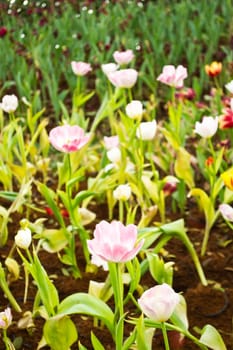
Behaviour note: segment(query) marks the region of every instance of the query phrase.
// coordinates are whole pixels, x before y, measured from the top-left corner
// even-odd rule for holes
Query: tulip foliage
[[[0,328],[6,350],[19,348],[10,333],[16,313],[19,320],[18,325],[33,324],[38,317],[43,323],[38,349],[46,346],[55,350],[86,349],[79,339],[79,332],[74,314],[93,320],[93,325],[108,332],[116,350],[140,349],[153,350],[153,339],[161,332],[165,350],[172,349],[170,335],[175,334],[183,345],[187,339],[200,349],[225,350],[224,336],[212,325],[196,326],[195,331],[188,325],[189,306],[182,290],[176,290],[175,278],[177,269],[173,254],[171,240],[177,239],[189,257],[200,285],[207,287],[210,283],[205,271],[209,256],[209,240],[216,226],[220,224],[227,233],[233,230],[233,129],[233,81],[229,71],[230,53],[228,59],[216,59],[212,50],[222,31],[218,28],[221,16],[232,19],[232,8],[223,3],[206,8],[203,4],[192,4],[192,13],[208,13],[210,24],[200,19],[192,25],[186,4],[164,4],[151,1],[145,2],[129,1],[127,6],[119,1],[113,9],[109,1],[104,1],[99,9],[100,13],[94,13],[95,4],[79,6],[76,15],[72,6],[59,1],[35,7],[27,1],[15,12],[17,2],[9,2],[8,13],[17,23],[18,14],[28,6],[32,16],[24,31],[9,30],[6,26],[0,28],[0,48],[7,47],[10,56],[12,42],[17,53],[10,64],[6,55],[7,68],[15,62],[14,72],[5,75],[4,61],[0,74],[1,83],[0,122],[1,149],[0,170],[0,245],[4,252],[2,256],[5,264],[0,264],[0,286],[6,299],[6,305],[1,305]],[[55,260],[65,278],[75,280],[77,288],[68,295],[64,295],[49,267],[43,265],[43,255]],[[204,221],[200,227],[201,241],[197,243],[192,235],[187,223],[195,210]],[[212,22],[215,29],[211,44],[207,40],[202,51],[195,43],[204,38]],[[14,282],[24,280],[23,306],[14,294]],[[21,313],[30,297],[30,281],[36,290],[32,308],[27,315]],[[168,30],[183,30],[179,39],[170,37],[161,44],[165,24]],[[89,336],[93,350],[102,350],[105,346],[93,331]],[[87,276],[92,276],[86,291],[79,290],[79,281]],[[158,19],[163,25],[150,30],[148,26],[160,12]],[[178,15],[173,29],[167,21],[168,16],[173,21],[173,11]],[[27,39],[31,26],[38,35],[30,36],[30,45]],[[204,49],[207,62],[199,62]],[[150,276],[150,286],[144,283],[144,276]],[[38,22],[38,11],[41,16],[38,27],[34,28],[34,20]],[[185,13],[189,19],[186,28],[183,21]],[[26,60],[31,62],[31,69],[25,69]],[[137,38],[132,36],[137,22]],[[231,239],[220,243],[227,246]],[[81,31],[76,33],[75,24]],[[119,19],[120,28],[115,28]]]

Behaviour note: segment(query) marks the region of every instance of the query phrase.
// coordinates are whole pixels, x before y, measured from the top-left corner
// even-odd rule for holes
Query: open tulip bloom
[[[88,240],[87,242],[90,253],[98,256],[102,259],[108,262],[115,262],[117,263],[126,262],[134,258],[142,247],[144,242],[142,240],[136,244],[137,238],[137,227],[132,224],[125,226],[119,221],[114,221],[110,223],[105,221],[101,221],[96,227],[94,231],[94,237],[92,240]]]
[[[90,252],[94,258],[92,261],[98,260],[100,265],[103,260],[103,267],[106,261],[108,265],[111,283],[113,290],[115,305],[115,326],[116,350],[122,350],[124,322],[123,323],[124,313],[124,293],[123,280],[124,264],[135,258],[137,254],[144,244],[144,239],[137,243],[137,227],[132,224],[125,226],[119,221],[113,221],[109,223],[105,221],[101,221],[96,227],[94,231],[94,239],[86,241]]]
[[[206,138],[210,138],[217,132],[218,126],[218,117],[206,116],[204,116],[202,120],[202,122],[196,122],[195,127],[195,133],[199,134],[201,137]]]
[[[81,148],[89,141],[90,137],[90,136],[85,135],[84,131],[81,127],[74,125],[75,126],[66,125],[62,125],[64,126],[59,126],[52,129],[49,134],[49,139],[54,148],[55,148],[59,151],[66,153],[69,153],[77,151]]]
[[[181,65],[180,65],[176,68],[172,65],[165,65],[161,74],[158,76],[157,80],[167,85],[177,88],[182,88],[184,79],[187,78],[187,69]]]

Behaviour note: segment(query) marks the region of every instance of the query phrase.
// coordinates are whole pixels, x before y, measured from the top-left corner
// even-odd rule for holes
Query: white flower
[[[198,134],[202,137],[205,138],[209,138],[213,136],[217,131],[218,127],[218,117],[214,117],[216,118],[209,116],[210,117],[204,116],[202,122],[196,122],[195,124],[195,128],[194,132]]]
[[[105,75],[109,75],[107,74],[114,72],[118,69],[119,66],[115,63],[109,63],[107,64],[102,64],[101,67],[102,70]]]
[[[228,221],[232,221],[233,223],[233,209],[230,205],[226,204],[222,204],[219,206],[219,210],[224,219]]]
[[[113,192],[113,196],[116,200],[120,200],[125,201],[129,199],[131,195],[131,187],[127,184],[121,184],[123,185],[119,185]]]
[[[143,106],[141,102],[142,101],[134,100],[127,104],[126,109],[126,114],[129,118],[133,119],[137,119],[141,118],[141,117],[143,113]]]
[[[233,94],[233,80],[230,81],[230,82],[225,85],[226,89],[231,93]]]
[[[147,140],[152,140],[154,137],[156,132],[157,126],[157,124],[155,120],[154,120],[150,122],[141,122],[136,131],[136,136],[141,139],[146,141]]]
[[[16,246],[23,249],[27,249],[30,246],[32,238],[31,234],[31,230],[29,228],[19,229],[15,237],[15,242]]]
[[[18,97],[13,94],[11,95],[5,95],[2,99],[2,103],[0,103],[0,108],[4,111],[8,113],[12,113],[13,112],[17,109],[18,105]]]
[[[121,152],[119,148],[118,147],[115,147],[111,148],[111,149],[107,151],[107,157],[110,161],[114,163],[118,163],[121,159]]]

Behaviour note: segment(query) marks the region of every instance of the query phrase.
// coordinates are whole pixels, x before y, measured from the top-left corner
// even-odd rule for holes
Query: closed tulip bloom
[[[117,200],[127,201],[130,198],[131,194],[131,187],[127,184],[121,184],[123,185],[119,185],[113,192],[113,197]]]
[[[156,286],[147,290],[143,293],[141,297],[138,301],[140,307],[143,313],[149,318],[156,322],[164,322],[168,320],[171,316],[180,300],[179,294],[174,291],[168,284],[164,283],[164,284]]]
[[[136,136],[140,139],[145,140],[143,141],[148,141],[153,139],[156,133],[157,128],[157,124],[155,120],[154,121],[148,122],[141,122],[136,131]]]
[[[204,116],[202,120],[202,122],[196,122],[195,124],[195,128],[194,132],[198,134],[202,137],[205,138],[209,138],[213,136],[217,131],[218,127],[218,117]]]
[[[180,88],[183,87],[183,82],[186,77],[187,79],[187,69],[181,65],[180,65],[176,68],[172,65],[165,65],[161,74],[158,76],[157,80],[167,85],[172,86],[176,88]]]
[[[231,168],[229,169],[223,173],[222,172],[221,177],[226,187],[230,189],[231,190],[233,190],[233,168]]]
[[[6,35],[8,31],[6,27],[0,27],[0,38],[2,38]]]
[[[229,108],[228,108],[224,110],[224,114],[220,115],[219,118],[219,128],[221,129],[225,129],[232,128],[233,126],[233,110]]]
[[[121,158],[121,152],[119,148],[118,147],[114,147],[110,149],[107,152],[107,157],[112,163],[116,163],[120,162]]]
[[[2,312],[0,312],[0,328],[2,329],[6,329],[11,325],[12,321],[12,315],[11,310],[9,307],[7,308]]]
[[[219,210],[221,214],[225,220],[233,222],[233,209],[230,205],[226,204],[222,204],[219,206]]]
[[[222,63],[214,61],[215,62],[213,62],[209,65],[205,65],[205,70],[206,74],[210,76],[211,77],[212,77],[216,76],[220,74],[222,70]]]
[[[144,241],[142,240],[138,243],[136,243],[137,239],[137,227],[132,224],[125,226],[119,221],[114,221],[110,223],[105,221],[101,221],[98,225],[97,223],[94,233],[94,238],[91,240],[87,240],[88,247],[91,254],[98,256],[105,261],[110,262],[117,262],[115,263],[126,262],[132,260],[136,255],[142,247]]]
[[[72,61],[71,63],[71,67],[74,74],[78,76],[83,76],[87,74],[88,72],[92,71],[91,65],[88,63],[80,61],[79,62],[75,61]]]
[[[90,137],[89,135],[84,135],[84,131],[81,127],[77,126],[63,125],[64,126],[59,126],[52,129],[49,134],[49,140],[53,147],[59,151],[66,153],[69,153],[77,151],[80,149],[89,141]]]
[[[118,147],[119,145],[119,139],[118,135],[113,135],[115,136],[104,136],[104,144],[107,150],[109,150],[115,147]]]
[[[121,88],[132,88],[135,84],[137,80],[138,74],[138,73],[136,70],[132,69],[123,69],[116,71],[108,74],[108,78],[112,84],[116,87]]]
[[[233,94],[233,80],[230,81],[230,82],[225,85],[226,89],[231,93]]]
[[[12,113],[17,109],[18,105],[18,97],[13,94],[11,95],[5,95],[2,99],[2,103],[0,103],[0,107],[4,112],[8,113]]]
[[[129,63],[133,60],[134,56],[134,55],[133,51],[129,49],[130,50],[122,51],[115,51],[113,54],[114,60],[120,65],[128,64]]]
[[[15,243],[17,247],[24,249],[28,249],[31,243],[32,239],[31,230],[28,228],[23,228],[25,229],[20,229],[15,236]]]
[[[101,68],[105,75],[109,75],[107,74],[114,72],[118,69],[119,66],[115,63],[109,63],[107,64],[103,64],[102,63]]]
[[[126,114],[129,118],[134,119],[138,119],[142,117],[143,111],[143,106],[141,102],[142,101],[134,100],[127,104],[126,109]]]

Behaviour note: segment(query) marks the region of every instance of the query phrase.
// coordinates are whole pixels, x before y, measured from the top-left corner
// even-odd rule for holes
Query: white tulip
[[[119,148],[118,147],[115,147],[111,148],[111,149],[107,151],[107,157],[110,161],[114,163],[118,163],[121,159],[121,152]]]
[[[218,127],[218,117],[214,117],[216,118],[209,116],[210,117],[204,116],[202,120],[202,122],[196,122],[195,124],[195,128],[194,132],[198,134],[202,137],[205,138],[209,138],[213,136],[217,131]]]
[[[107,64],[102,64],[101,67],[102,70],[105,75],[109,75],[107,74],[114,72],[118,69],[119,66],[115,63],[109,63]]]
[[[231,93],[233,94],[233,80],[230,81],[230,82],[225,85],[226,89]]]
[[[131,195],[131,187],[127,184],[121,184],[123,185],[119,185],[113,192],[113,196],[116,200],[120,200],[125,201],[129,199]]]
[[[141,122],[136,131],[136,136],[141,139],[145,141],[152,140],[154,137],[156,132],[157,126],[157,124],[155,120],[154,121],[148,122]]]
[[[142,101],[134,100],[127,104],[126,109],[126,114],[129,118],[133,119],[137,119],[141,118],[141,117],[143,113],[143,106],[141,102]]]
[[[2,103],[0,103],[0,108],[4,111],[8,113],[12,113],[13,112],[17,109],[18,105],[18,97],[13,94],[11,95],[5,95],[2,99]]]
[[[19,229],[15,237],[15,243],[17,247],[24,249],[28,249],[31,243],[32,239],[31,230],[29,228]]]

